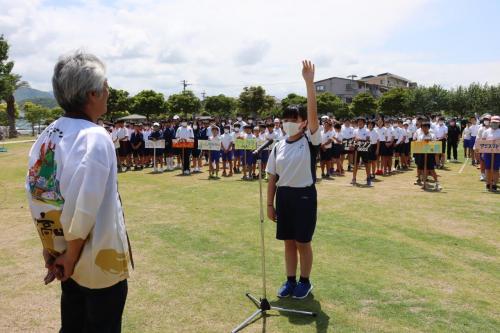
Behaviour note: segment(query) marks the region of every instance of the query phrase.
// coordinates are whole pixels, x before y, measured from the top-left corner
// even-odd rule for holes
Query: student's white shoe
[[[481,174],[480,177],[480,181],[485,181],[485,174]]]

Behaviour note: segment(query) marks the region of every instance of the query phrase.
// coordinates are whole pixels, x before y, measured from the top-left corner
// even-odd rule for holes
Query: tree
[[[287,97],[281,100],[281,105],[284,111],[288,106],[293,105],[300,105],[306,107],[307,103],[307,98],[303,96],[298,95],[294,93],[291,93],[287,95]]]
[[[260,86],[252,86],[250,87],[244,87],[243,91],[240,93],[238,101],[240,113],[244,116],[250,116],[255,118],[262,111],[269,107],[269,98],[266,105],[266,93],[264,89]]]
[[[486,90],[481,84],[477,83],[471,83],[467,89],[467,108],[471,114],[476,114],[481,115],[487,110],[488,106],[488,98]]]
[[[166,114],[167,110],[165,101],[164,97],[162,93],[158,93],[152,90],[143,90],[133,97],[132,101],[132,112],[137,114],[146,116],[148,121],[155,116],[159,116],[163,114]]]
[[[205,111],[207,111],[209,115],[214,116],[226,117],[230,117],[232,113],[236,108],[238,102],[234,98],[226,96],[222,94],[215,96],[211,96],[207,97],[204,101],[204,107]]]
[[[395,116],[405,114],[408,108],[408,90],[403,88],[393,88],[388,91],[381,96],[378,101],[378,108],[379,112],[387,116]]]
[[[50,116],[50,110],[40,105],[35,104],[31,102],[26,102],[24,105],[24,118],[31,124],[32,128],[32,135],[35,136],[35,125],[38,125],[38,135],[40,132],[40,127],[42,123]]]
[[[350,105],[350,109],[354,116],[366,116],[374,114],[377,108],[377,104],[375,98],[369,93],[365,92],[356,95],[353,99]]]
[[[500,113],[500,85],[496,85],[498,86],[490,86],[487,90],[487,108],[490,113],[493,114],[499,115]]]
[[[7,112],[7,107],[6,103],[0,103],[0,126],[9,126],[9,122]],[[16,119],[19,118],[19,109],[17,103],[15,106],[15,117]]]
[[[200,111],[201,107],[201,102],[199,98],[195,96],[194,92],[187,90],[181,93],[170,95],[167,101],[168,108],[171,114],[183,114],[186,118],[189,114],[193,116]]]
[[[434,85],[428,88],[427,87],[427,92],[429,101],[427,107],[427,112],[435,115],[440,114],[449,110],[449,100],[448,91],[438,85]]]
[[[328,92],[324,92],[317,96],[317,103],[318,113],[324,115],[329,114],[333,114],[337,119],[341,119],[350,118],[352,115],[346,103],[342,101],[342,99],[336,95],[332,94]]]
[[[16,105],[14,96],[14,92],[20,87],[27,86],[26,82],[21,80],[21,76],[12,72],[14,65],[14,61],[7,61],[8,57],[9,45],[2,35],[0,35],[0,100],[6,100],[6,110],[9,128],[9,138],[17,137],[16,124],[15,126],[16,114]]]
[[[449,92],[448,102],[449,106],[449,111],[450,115],[455,116],[464,117],[467,113],[467,95],[466,88],[459,86],[459,87]]]
[[[131,107],[132,101],[130,97],[128,92],[124,90],[116,89],[109,87],[109,95],[107,105],[107,113],[103,116],[108,120],[115,120],[119,118],[123,117],[129,114],[129,111]]]
[[[64,114],[64,110],[62,108],[58,107],[53,107],[55,108],[49,109],[47,111],[47,116],[45,120],[45,122],[47,125],[54,121],[60,117]]]

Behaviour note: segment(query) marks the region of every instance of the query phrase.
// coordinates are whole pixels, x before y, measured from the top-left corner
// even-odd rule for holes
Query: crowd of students
[[[321,142],[318,158],[322,178],[327,179],[332,177],[345,176],[345,164],[348,172],[352,172],[352,185],[358,184],[358,169],[364,166],[366,186],[371,186],[376,176],[390,176],[396,172],[408,170],[413,162],[417,167],[417,179],[415,185],[424,186],[429,175],[433,178],[435,191],[441,189],[436,169],[442,169],[446,162],[458,162],[458,145],[463,138],[464,158],[468,158],[481,170],[480,181],[486,181],[488,190],[497,191],[498,173],[500,157],[495,158],[492,175],[490,173],[492,160],[490,154],[479,154],[475,145],[476,138],[491,139],[498,139],[500,134],[498,127],[499,117],[486,114],[478,118],[474,117],[458,120],[436,116],[426,117],[422,116],[395,118],[380,117],[348,119],[339,121],[332,117],[326,116],[321,117]],[[260,141],[271,140],[279,141],[287,137],[280,120],[270,118],[257,121],[251,118],[244,120],[240,116],[235,119],[210,119],[189,121],[176,116],[174,118],[151,123],[126,123],[121,121],[111,124],[100,121],[99,123],[107,128],[115,144],[119,165],[119,173],[133,169],[137,170],[158,165],[160,171],[169,171],[181,168],[184,175],[201,172],[203,166],[208,164],[209,178],[218,178],[220,171],[225,178],[241,173],[244,181],[258,178],[257,162],[251,151],[234,149],[236,140],[256,139]],[[442,141],[442,151],[434,155],[411,154],[411,141]],[[221,141],[221,151],[203,151],[198,148],[198,140]],[[172,144],[174,140],[194,141],[194,148],[175,149]],[[165,140],[165,149],[146,148],[146,141]],[[270,153],[270,149],[264,150],[261,156],[264,170]]]

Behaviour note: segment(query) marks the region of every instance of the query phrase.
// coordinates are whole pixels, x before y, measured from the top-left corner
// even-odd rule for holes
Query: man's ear
[[[302,123],[304,124],[300,126],[300,130],[304,130],[307,129],[308,121],[309,120],[306,120]]]

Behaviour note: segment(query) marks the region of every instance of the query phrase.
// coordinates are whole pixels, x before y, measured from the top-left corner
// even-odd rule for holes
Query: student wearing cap
[[[451,157],[451,153],[453,152],[453,162],[457,162],[458,155],[457,148],[458,150],[458,145],[460,140],[461,132],[460,128],[457,126],[456,119],[452,118],[449,123],[448,129],[447,142],[447,160],[449,161]]]
[[[305,299],[309,294],[313,287],[309,279],[312,270],[313,256],[311,244],[316,224],[317,212],[317,195],[315,185],[316,179],[316,159],[318,147],[321,143],[317,113],[317,106],[314,85],[314,65],[309,61],[304,61],[302,73],[307,86],[307,111],[302,107],[288,107],[283,114],[283,128],[287,136],[276,144],[271,152],[266,170],[269,175],[267,202],[267,214],[270,220],[277,223],[276,238],[284,241],[286,270],[287,279],[278,292],[278,297],[286,297],[291,296],[297,299]],[[298,284],[296,280],[297,266],[300,260],[300,278]]]
[[[275,118],[274,121],[274,128],[273,132],[277,133],[275,139],[278,140],[282,140],[280,139],[284,136],[283,133],[281,126],[281,122],[279,118]]]
[[[499,177],[500,159],[500,153],[492,154],[485,153],[483,155],[484,165],[486,173],[486,181],[487,183],[486,188],[491,191],[498,191],[497,185]],[[500,116],[492,116],[490,122],[490,127],[482,132],[482,139],[491,140],[500,140]],[[494,154],[494,160],[493,162],[493,157]],[[493,172],[492,170],[493,165]]]

